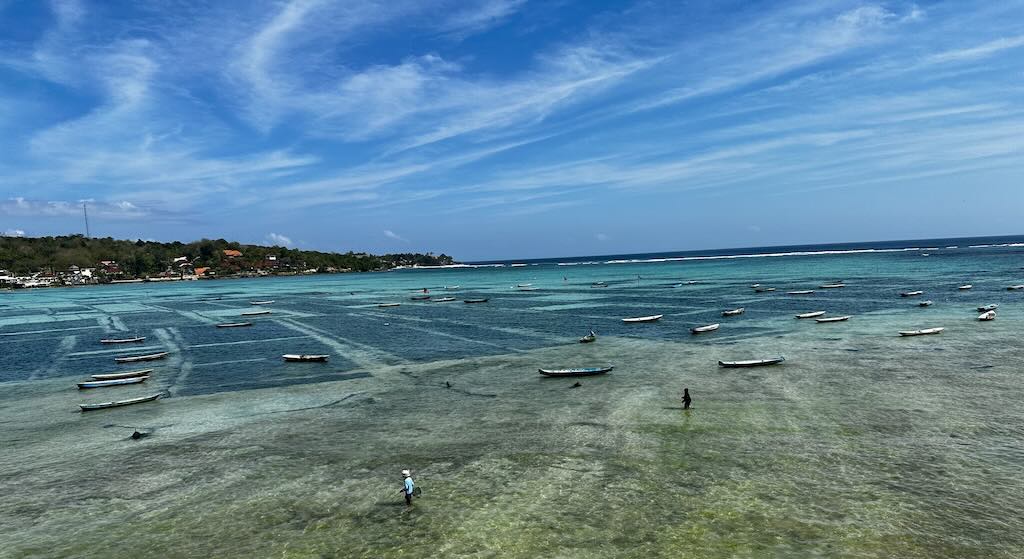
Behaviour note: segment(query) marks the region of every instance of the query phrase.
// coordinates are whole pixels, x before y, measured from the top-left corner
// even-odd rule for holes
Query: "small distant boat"
[[[852,317],[848,315],[846,316],[831,317],[823,318],[819,318],[815,319],[817,323],[827,323],[840,322],[849,320]]]
[[[162,359],[169,355],[169,352],[159,352],[157,353],[134,356],[115,357],[115,362],[122,363],[149,361]]]
[[[969,290],[973,288],[973,285],[971,284],[966,284],[958,287],[959,290]]]
[[[115,373],[95,374],[91,375],[91,378],[95,380],[108,380],[121,379],[144,376],[153,372],[153,369],[144,369],[142,370]]]
[[[756,289],[762,286],[761,285],[760,283],[755,283],[750,286],[751,288]]]
[[[487,298],[478,298],[474,299],[468,299],[464,300],[464,303],[469,304],[486,303],[490,300]]]
[[[392,303],[382,303],[377,305],[377,307],[381,308],[385,308],[396,307],[400,306],[400,303],[394,302],[390,302]]]
[[[440,297],[442,298],[434,299],[433,302],[447,302],[454,301],[456,297]]]
[[[722,316],[734,316],[742,314],[745,312],[745,308],[735,308],[737,309],[727,310],[722,312]]]
[[[251,316],[266,315],[271,314],[272,311],[268,310],[260,310],[258,311],[250,311],[241,313],[241,316]]]
[[[775,288],[771,287],[759,287],[754,289],[756,293],[772,292],[776,290]]]
[[[80,404],[80,407],[83,412],[116,407],[124,406],[156,400],[162,395],[158,392],[157,394],[125,400],[108,402],[95,404]]]
[[[521,288],[517,288],[517,291],[523,292],[536,291],[539,289],[535,287],[523,287]]]
[[[819,288],[823,289],[827,289],[844,288],[846,284],[838,283],[834,283],[832,284],[824,284],[819,286]]]
[[[275,303],[275,301],[273,300],[261,300],[259,301],[250,301],[250,305],[267,305]]]
[[[591,285],[591,288],[603,288],[608,287],[608,284],[605,282],[596,282]]]
[[[579,343],[593,343],[596,339],[596,334],[592,329],[588,334],[584,336],[579,339]]]
[[[697,280],[690,280],[685,282],[686,285],[692,285],[697,284],[700,282]]]
[[[534,284],[530,283],[526,283],[522,284],[518,284],[514,287],[517,288],[521,288],[530,287]]]
[[[444,286],[444,289],[449,290],[455,290],[460,288],[460,286],[459,285],[456,285],[452,286]]]
[[[410,297],[411,300],[418,301],[427,300],[431,299],[431,295],[416,295],[418,296],[414,296]]]
[[[126,378],[88,381],[89,382],[76,383],[79,390],[111,386],[135,384],[143,382],[149,378],[148,376],[135,376]]]
[[[660,319],[665,315],[659,313],[658,315],[654,315],[639,317],[627,318],[621,319],[625,323],[641,323],[654,322]]]
[[[921,253],[921,255],[919,256],[926,257],[930,256],[930,253]]]
[[[99,343],[106,344],[114,344],[135,343],[144,341],[147,338],[143,336],[139,336],[135,337],[118,339],[101,339]]]
[[[825,315],[827,311],[821,310],[823,311],[816,311],[799,314],[795,315],[795,318],[800,319],[806,319],[819,317]]]
[[[907,297],[918,296],[924,293],[920,290],[915,290],[917,291],[913,291],[901,292],[900,295],[902,297]]]
[[[528,265],[524,263],[513,263],[509,265],[511,266],[509,267],[525,267]]]
[[[1018,284],[1016,285],[1008,286],[1007,289],[1011,291],[1016,290],[1024,290],[1024,284]]]
[[[930,300],[925,300],[927,301],[922,301],[918,303],[919,308],[920,307],[925,307],[932,306],[933,302]]]
[[[578,376],[587,376],[603,374],[611,371],[615,367],[611,366],[605,367],[579,368],[557,369],[538,369],[539,373],[546,376],[553,377]]]
[[[717,323],[709,325],[691,328],[691,334],[697,334],[715,331],[719,329],[720,324]]]
[[[990,321],[996,318],[996,310],[990,310],[980,315],[978,318],[979,321]]]
[[[764,366],[778,364],[784,362],[785,358],[781,356],[778,357],[765,359],[753,360],[729,361],[718,361],[720,367],[729,368],[738,368]]]
[[[946,328],[940,327],[935,328],[931,328],[919,330],[909,331],[900,331],[899,335],[904,337],[926,335],[937,334],[942,332]]]
[[[254,325],[252,322],[235,322],[233,323],[226,323],[216,324],[216,328],[226,328],[247,327]]]
[[[283,360],[289,362],[326,362],[330,355],[300,354],[286,354],[282,356]]]
[[[977,308],[978,312],[985,312],[992,311],[998,308],[998,304],[988,304],[990,305],[981,306]]]
[[[815,290],[799,290],[797,291],[790,291],[786,293],[789,295],[802,295],[813,294]]]

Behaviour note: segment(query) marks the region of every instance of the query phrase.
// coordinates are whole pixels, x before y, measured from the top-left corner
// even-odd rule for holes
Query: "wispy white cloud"
[[[25,230],[10,228],[4,231],[3,236],[8,237],[24,237],[26,234]]]
[[[971,47],[943,51],[932,55],[927,58],[925,62],[934,63],[945,63],[971,61],[991,56],[1006,50],[1015,49],[1024,46],[1024,35],[1017,35],[1019,36],[1001,38]]]
[[[384,236],[391,239],[396,240],[403,242],[410,242],[405,238],[386,228],[383,232]]]
[[[266,239],[273,244],[286,247],[291,247],[294,243],[290,237],[276,233],[271,232],[266,235]]]
[[[86,204],[91,216],[113,219],[135,219],[144,217],[151,214],[145,209],[126,201],[99,201],[89,200],[87,204],[82,201],[48,201],[32,200],[21,197],[17,197],[0,201],[0,213],[15,216],[35,217],[44,216],[83,216]]]

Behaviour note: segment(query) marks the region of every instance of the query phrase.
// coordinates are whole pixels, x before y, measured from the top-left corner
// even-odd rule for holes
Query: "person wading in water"
[[[684,392],[682,398],[683,409],[686,410],[690,408],[691,398],[687,388],[684,388]]]
[[[414,494],[415,486],[409,470],[402,470],[402,475],[404,479],[403,488],[399,491],[404,493],[407,506],[411,506],[413,494]]]

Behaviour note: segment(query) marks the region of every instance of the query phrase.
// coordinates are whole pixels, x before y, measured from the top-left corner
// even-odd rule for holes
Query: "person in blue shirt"
[[[415,487],[414,482],[411,476],[410,470],[402,470],[402,474],[404,481],[403,489],[401,491],[405,496],[406,505],[411,507],[412,499]]]

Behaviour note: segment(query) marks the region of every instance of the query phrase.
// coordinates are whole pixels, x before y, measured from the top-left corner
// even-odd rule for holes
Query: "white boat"
[[[226,328],[247,327],[254,325],[252,322],[235,322],[233,323],[224,323],[216,324],[216,328]]]
[[[827,311],[821,310],[823,311],[816,311],[799,314],[795,315],[795,318],[800,319],[806,319],[819,317],[825,315]]]
[[[907,337],[912,336],[928,335],[941,333],[945,328],[941,327],[932,328],[910,331],[900,331],[898,335]]]
[[[604,374],[613,370],[614,366],[607,366],[603,367],[578,368],[560,369],[538,369],[539,373],[546,376],[553,377],[582,376],[588,376]]]
[[[522,284],[518,284],[514,287],[517,288],[523,288],[530,287],[534,284],[530,283],[526,283]]]
[[[114,344],[135,343],[145,341],[146,337],[142,337],[136,336],[136,337],[117,339],[101,339],[99,343],[106,344]]]
[[[91,375],[91,378],[95,380],[108,380],[129,378],[143,376],[147,375],[153,372],[153,369],[145,369],[140,370],[114,373],[96,374]]]
[[[979,321],[990,321],[996,318],[996,310],[990,310],[980,315],[978,318]]]
[[[733,361],[719,361],[719,366],[726,368],[737,368],[773,365],[781,363],[785,361],[784,357],[780,356],[774,358],[749,360]]]
[[[922,301],[918,303],[919,308],[920,307],[927,307],[932,305],[934,303],[930,300],[925,300],[927,301]]]
[[[433,299],[433,302],[447,302],[454,301],[456,297],[442,297],[437,299]]]
[[[959,290],[969,290],[973,288],[973,285],[971,284],[966,284],[958,287]]]
[[[745,312],[745,308],[741,307],[736,309],[728,310],[722,312],[722,316],[734,316],[742,314]]]
[[[831,317],[823,318],[819,318],[815,319],[817,323],[829,323],[847,321],[852,317],[849,315],[846,316]]]
[[[271,314],[272,311],[268,310],[260,310],[258,311],[250,311],[241,313],[241,316],[250,316],[267,315]]]
[[[924,293],[920,290],[915,291],[901,292],[900,295],[902,297],[907,297],[918,296]]]
[[[797,291],[790,291],[786,293],[789,295],[802,295],[813,294],[815,290],[799,290]]]
[[[659,313],[658,315],[654,315],[639,317],[627,318],[621,319],[625,323],[643,323],[654,322],[660,319],[665,315]]]
[[[844,284],[840,283],[836,283],[832,284],[824,284],[819,286],[819,288],[823,289],[827,289],[844,288],[845,286]]]
[[[282,356],[283,360],[289,362],[326,362],[330,355],[302,354],[286,354]]]
[[[509,267],[525,267],[528,265],[524,263],[513,263],[509,265],[511,266]]]
[[[272,300],[261,300],[259,301],[250,301],[250,305],[267,305],[272,304],[276,301]]]
[[[1024,284],[1018,284],[1016,285],[1008,286],[1007,289],[1012,291],[1015,290],[1024,290]]]
[[[988,304],[990,305],[981,306],[977,308],[978,312],[985,312],[992,311],[998,308],[998,304]]]
[[[768,292],[772,292],[776,290],[774,287],[757,287],[756,289],[755,287],[755,292],[760,293]]]
[[[115,362],[123,363],[158,360],[166,357],[170,352],[159,352],[157,353],[134,356],[115,357]]]
[[[162,394],[158,393],[154,395],[124,400],[100,403],[96,404],[80,404],[81,411],[89,411],[123,406],[135,404],[144,402],[153,401],[159,398]]]
[[[87,389],[111,386],[135,384],[143,382],[149,378],[148,376],[135,376],[133,377],[105,380],[96,380],[78,383],[77,382],[78,389]]]
[[[377,307],[382,308],[387,308],[396,307],[400,306],[400,303],[394,302],[390,303],[382,303],[377,305]]]
[[[699,281],[697,280],[690,280],[685,282],[686,285],[694,285],[699,283]]]
[[[460,286],[459,285],[456,285],[452,286],[444,286],[444,289],[449,290],[455,290],[460,288]]]
[[[754,283],[756,284],[752,284],[750,287],[754,289],[761,287],[761,284],[759,283]]]
[[[709,325],[691,328],[691,334],[698,334],[702,333],[715,331],[719,329],[720,324],[717,323]]]

